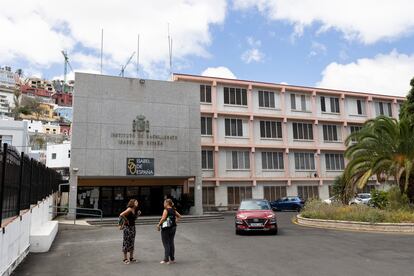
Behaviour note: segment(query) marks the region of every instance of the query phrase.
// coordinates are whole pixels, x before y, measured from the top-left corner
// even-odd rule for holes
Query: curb
[[[326,229],[355,231],[366,232],[389,233],[393,233],[414,234],[414,223],[381,223],[359,222],[349,221],[333,220],[315,219],[305,218],[300,215],[296,215],[296,224],[303,226],[313,227]]]

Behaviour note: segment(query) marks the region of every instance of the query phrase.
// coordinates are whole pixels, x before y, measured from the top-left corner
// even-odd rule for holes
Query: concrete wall
[[[71,145],[70,141],[65,141],[61,144],[47,144],[46,157],[46,166],[50,167],[51,168],[58,168],[69,167],[70,165],[70,157]],[[54,160],[52,157],[53,154],[56,154],[56,158]]]
[[[126,176],[126,158],[132,157],[154,158],[155,176],[196,176],[196,187],[195,192],[197,212],[201,212],[201,161],[199,93],[193,93],[199,90],[198,84],[147,80],[143,83],[136,79],[77,73],[73,108],[74,112],[72,134],[70,207],[76,207],[77,176]],[[156,146],[147,144],[151,139],[144,139],[141,145],[136,138],[128,139],[113,138],[112,133],[133,134],[132,128],[133,122],[139,115],[143,115],[149,123],[148,134],[176,136],[174,140],[163,141],[161,145]],[[132,140],[133,144],[122,144],[122,140]],[[78,172],[74,175],[73,168],[77,168]]]
[[[37,205],[33,206],[31,210],[27,210],[21,217],[15,219],[4,227],[4,231],[0,231],[0,275],[5,276],[10,275],[15,268],[20,264],[29,252],[36,251],[36,248],[45,247],[48,249],[53,241],[55,235],[48,236],[49,244],[44,243],[35,245],[32,241],[33,237],[31,235],[39,233],[39,229],[42,232],[50,232],[49,223],[53,223],[54,231],[57,232],[57,222],[50,221],[52,217],[49,206],[53,204],[53,196],[51,196],[46,199]]]

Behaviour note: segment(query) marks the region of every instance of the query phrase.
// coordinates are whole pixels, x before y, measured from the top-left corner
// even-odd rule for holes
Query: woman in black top
[[[166,199],[164,202],[164,210],[162,216],[157,227],[158,232],[161,228],[161,237],[165,252],[164,259],[159,263],[164,264],[171,264],[175,263],[175,248],[174,241],[176,230],[176,222],[183,217],[173,208],[174,204],[171,199]]]
[[[136,262],[133,256],[134,252],[135,236],[136,232],[135,227],[135,221],[141,213],[138,209],[138,201],[132,198],[128,203],[126,210],[119,215],[125,220],[125,224],[123,230],[123,243],[122,250],[124,255],[123,263],[128,264],[131,262]],[[128,259],[127,255],[128,251],[130,254],[130,258]]]

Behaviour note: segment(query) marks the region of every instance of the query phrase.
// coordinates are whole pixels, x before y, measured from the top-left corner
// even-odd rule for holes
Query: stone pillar
[[[75,217],[75,211],[76,210],[72,209],[77,207],[77,182],[77,176],[71,169],[70,173],[69,188],[69,212],[67,218],[70,219],[74,219]]]

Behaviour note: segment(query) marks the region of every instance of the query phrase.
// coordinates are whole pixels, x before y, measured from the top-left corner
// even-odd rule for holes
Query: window
[[[357,113],[358,115],[362,115],[366,112],[363,111],[363,107],[362,100],[358,99],[357,101],[356,99]]]
[[[305,201],[311,199],[318,199],[319,197],[319,193],[318,186],[298,186],[298,195],[301,199]]]
[[[315,169],[315,164],[314,153],[294,153],[295,163],[295,170],[300,171],[314,171]]]
[[[212,135],[212,118],[210,117],[201,117],[201,135]]]
[[[215,187],[203,187],[202,190],[202,204],[205,206],[214,206],[215,204]]]
[[[325,97],[323,96],[320,97],[321,105],[321,110],[322,112],[326,112],[326,108]]]
[[[390,117],[392,116],[392,112],[391,103],[383,102],[375,102],[375,108],[376,116],[384,115]]]
[[[211,86],[209,85],[200,85],[200,102],[205,103],[211,103]]]
[[[57,158],[57,154],[56,153],[52,153],[52,159],[56,159]]]
[[[240,186],[236,187],[229,187],[227,188],[228,200],[228,206],[230,207],[234,207],[241,204],[240,203],[241,201],[247,199],[251,199],[252,197],[252,187],[247,187]]]
[[[329,97],[321,96],[320,98],[321,106],[321,110],[322,112],[335,113],[340,113],[339,98],[335,97]],[[328,107],[326,103],[327,99],[329,99],[329,110],[326,108]]]
[[[265,170],[283,170],[284,168],[283,152],[262,152],[262,169]]]
[[[259,107],[274,108],[275,108],[275,94],[274,92],[258,90],[259,102]]]
[[[309,99],[309,96],[304,95],[292,94],[294,93],[290,94],[291,102],[291,110],[296,111],[309,112],[307,103]]]
[[[260,121],[260,132],[261,138],[268,138],[277,139],[275,138],[281,139],[282,137],[282,129],[281,122],[271,121]]]
[[[326,153],[325,156],[326,171],[343,171],[345,167],[344,162],[344,158],[343,154],[331,153],[330,154]]]
[[[247,90],[242,88],[236,88],[224,87],[224,104],[238,105],[247,106]]]
[[[331,112],[334,113],[340,113],[339,100],[339,98],[333,97],[330,98],[330,102]]]
[[[287,197],[287,193],[286,186],[264,186],[264,198],[269,201],[274,201],[283,197]]]
[[[207,170],[212,170],[214,168],[213,163],[213,151],[211,150],[203,150],[201,151],[202,155],[202,169]]]
[[[359,132],[362,128],[362,126],[351,125],[350,128],[350,134],[352,134],[356,132]],[[356,139],[354,138],[351,140],[354,142],[356,142]]]
[[[5,144],[12,145],[13,136],[11,135],[0,135],[0,144],[2,147],[4,143]]]
[[[226,161],[227,169],[232,170],[246,170],[250,169],[250,158],[249,151],[228,151],[226,157]]]
[[[232,119],[228,118],[226,119],[225,120],[225,136],[235,136],[242,137],[243,135],[243,120],[241,119]]]
[[[293,128],[293,136],[294,140],[313,140],[313,128],[312,124],[304,123],[294,123],[292,124]]]
[[[323,125],[323,133],[324,141],[331,142],[341,141],[340,140],[338,136],[338,130],[336,125]]]

